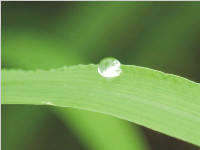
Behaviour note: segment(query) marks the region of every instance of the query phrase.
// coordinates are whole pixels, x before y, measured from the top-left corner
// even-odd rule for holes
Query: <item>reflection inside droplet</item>
[[[114,58],[109,57],[107,58],[103,58],[105,59],[101,60],[98,66],[98,71],[101,76],[106,77],[115,77],[119,76],[122,70],[121,71],[120,65],[121,65],[119,61],[118,60]]]

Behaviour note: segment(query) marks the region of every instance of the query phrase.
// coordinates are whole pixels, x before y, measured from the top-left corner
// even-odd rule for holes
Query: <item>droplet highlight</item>
[[[118,60],[114,58],[108,57],[109,58],[105,58],[101,60],[98,66],[98,71],[101,76],[106,77],[115,77],[119,76],[122,71],[120,62]]]

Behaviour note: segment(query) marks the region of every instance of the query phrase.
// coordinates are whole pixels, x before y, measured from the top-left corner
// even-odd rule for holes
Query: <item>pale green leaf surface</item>
[[[123,71],[119,77],[111,79],[107,79],[100,76],[97,72],[97,65],[79,65],[81,66],[68,67],[47,71],[30,71],[2,70],[2,104],[38,104],[36,105],[46,104],[65,107],[71,107],[95,111],[107,114],[127,120],[128,120],[166,134],[200,146],[200,85],[186,79],[177,76],[171,75],[145,68],[133,66],[122,66]]]
[[[113,117],[109,117],[109,123],[107,115],[86,111],[81,111],[77,110],[73,111],[69,109],[56,108],[54,112],[70,129],[74,131],[76,137],[77,137],[84,147],[88,149],[103,150],[109,149],[114,147],[115,143],[118,143],[117,147],[114,148],[118,150],[126,148],[126,150],[131,149],[148,149],[147,143],[145,142],[145,138],[141,131],[139,127],[132,125],[132,128],[129,127],[129,122]],[[5,51],[1,52],[4,54],[2,61],[6,64],[15,68],[32,69],[43,69],[54,68],[65,65],[73,65],[73,63],[87,62],[83,57],[83,55],[75,53],[75,49],[71,50],[65,47],[64,45],[57,41],[57,38],[53,38],[46,35],[41,35],[37,32],[31,32],[32,38],[27,34],[28,31],[25,32],[12,30],[8,32],[3,45]],[[63,47],[69,50],[70,55],[65,55],[63,52]],[[86,133],[83,128],[89,129]],[[46,42],[51,40],[50,45]],[[15,35],[11,35],[14,31]],[[54,110],[51,106],[50,110]],[[19,135],[18,141],[20,141],[20,137]],[[45,45],[48,45],[47,49]],[[94,123],[98,121],[98,124]],[[44,39],[49,39],[47,40],[44,41]],[[14,43],[10,41],[15,41]],[[73,61],[70,60],[73,58]],[[105,119],[102,118],[105,116]],[[102,131],[106,130],[106,132]],[[87,116],[87,118],[84,117]],[[81,134],[78,133],[81,132]]]

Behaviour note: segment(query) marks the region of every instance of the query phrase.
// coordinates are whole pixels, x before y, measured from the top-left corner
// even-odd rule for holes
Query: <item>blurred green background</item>
[[[200,83],[200,3],[198,2],[7,2],[3,1],[1,6],[2,12],[2,45],[1,58],[2,68],[10,69],[14,68],[27,70],[46,69],[44,70],[80,64],[98,63],[103,57],[116,57],[122,64],[136,65],[147,67],[182,76]],[[9,150],[68,150],[108,150],[112,148],[119,150],[143,149],[144,150],[166,150],[170,149],[177,150],[199,149],[198,147],[126,121],[109,116],[93,112],[69,108],[59,108],[47,106],[2,105],[2,149]]]

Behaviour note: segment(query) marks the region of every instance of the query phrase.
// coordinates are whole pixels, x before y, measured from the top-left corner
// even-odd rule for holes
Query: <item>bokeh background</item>
[[[47,70],[49,69],[80,64],[98,63],[103,57],[115,57],[124,64],[143,66],[182,76],[200,83],[200,2],[7,2],[3,1],[1,6],[2,12],[2,42],[1,61],[3,69],[18,69],[31,70],[42,69]],[[97,113],[81,110],[69,108],[59,108],[47,106],[7,105],[2,105],[2,149],[9,150],[75,150],[108,150],[112,148],[119,150],[131,150],[135,149],[152,150],[178,150],[199,149],[198,147],[135,124],[109,116]]]

